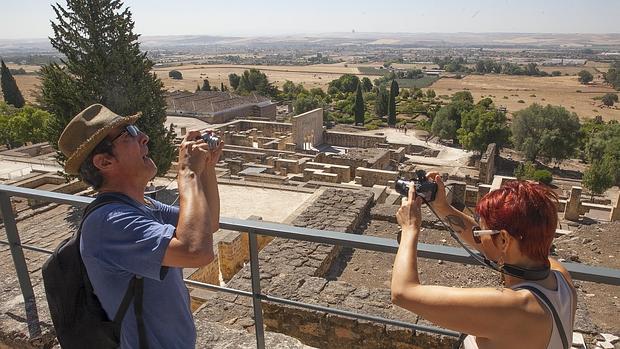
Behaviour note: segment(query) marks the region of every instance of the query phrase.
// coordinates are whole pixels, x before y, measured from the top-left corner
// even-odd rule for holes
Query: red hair
[[[523,254],[535,260],[548,263],[548,257],[558,221],[557,210],[557,195],[547,187],[536,183],[524,181],[510,181],[497,190],[488,193],[479,201],[475,209],[478,215],[484,219],[489,229],[499,230],[504,229],[512,236],[520,240],[520,249]]]

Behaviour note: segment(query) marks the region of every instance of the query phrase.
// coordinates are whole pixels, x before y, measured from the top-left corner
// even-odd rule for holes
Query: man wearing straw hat
[[[157,167],[149,156],[148,137],[133,124],[141,115],[119,116],[101,104],[94,104],[82,111],[69,122],[59,140],[59,148],[67,158],[65,168],[67,173],[77,175],[96,190],[99,196],[112,197],[114,201],[97,208],[84,220],[81,231],[80,252],[95,293],[108,317],[112,319],[120,305],[129,283],[134,279],[143,279],[143,323],[138,324],[133,311],[126,311],[121,328],[121,348],[138,348],[138,333],[144,334],[149,348],[194,348],[196,335],[191,312],[189,295],[183,280],[182,267],[202,267],[214,259],[212,235],[219,227],[219,197],[214,167],[221,153],[222,145],[213,150],[200,139],[200,133],[196,131],[188,132],[180,147],[177,179],[180,202],[180,207],[169,206],[144,197],[145,186],[157,173]]]

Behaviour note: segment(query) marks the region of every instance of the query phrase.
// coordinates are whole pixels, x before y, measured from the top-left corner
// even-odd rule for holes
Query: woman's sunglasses
[[[488,230],[480,229],[479,225],[472,228],[472,233],[474,241],[478,244],[482,243],[481,242],[480,236],[485,235],[490,235],[499,234],[501,230]]]
[[[139,135],[140,131],[135,125],[131,124],[130,125],[126,125],[121,133],[120,133],[110,141],[113,142],[117,139],[123,135],[128,133],[131,137],[136,137]]]

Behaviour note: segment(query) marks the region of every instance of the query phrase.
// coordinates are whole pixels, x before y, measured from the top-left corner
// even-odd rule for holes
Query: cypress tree
[[[0,60],[1,64],[1,76],[0,81],[3,94],[5,102],[15,107],[20,108],[25,105],[25,101],[17,85],[15,80],[10,71],[5,64],[3,60]]]
[[[208,79],[204,79],[203,81],[203,85],[201,89],[203,91],[211,91],[210,83],[209,83]]]
[[[363,97],[361,85],[361,83],[358,83],[357,88],[354,104],[354,108],[353,109],[355,117],[355,123],[358,124],[362,125],[364,124],[364,120],[365,108]]]
[[[173,130],[164,128],[166,105],[163,95],[163,83],[151,71],[153,64],[140,49],[137,34],[133,33],[134,25],[129,8],[123,8],[122,0],[67,0],[66,9],[58,4],[52,6],[57,20],[51,22],[54,35],[50,39],[53,47],[66,57],[62,60],[64,67],[54,64],[43,67],[41,74],[41,91],[38,102],[55,116],[48,129],[48,140],[55,148],[61,132],[71,118],[84,108],[94,103],[101,103],[120,115],[131,115],[141,111],[143,116],[137,121],[137,126],[150,137],[149,153],[158,167],[158,174],[164,174],[170,167],[175,155]],[[57,160],[63,165],[65,159],[59,151]]]
[[[384,117],[387,113],[388,106],[389,96],[385,88],[384,87],[380,87],[377,91],[377,95],[375,101],[375,115],[379,117]]]
[[[398,88],[398,86],[395,80],[392,80],[389,97],[388,106],[388,125],[393,126],[396,124],[396,92]]]

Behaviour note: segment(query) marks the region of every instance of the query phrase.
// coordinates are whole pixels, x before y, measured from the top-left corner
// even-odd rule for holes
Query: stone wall
[[[249,251],[249,240],[247,232],[242,232],[226,230],[222,230],[225,234],[219,242],[217,246],[218,252],[219,267],[223,280],[227,283],[242,268],[244,264],[248,262],[250,258]],[[259,251],[263,249],[267,244],[273,240],[273,237],[264,235],[257,235],[257,239]],[[257,216],[251,216],[247,219],[254,220],[262,220],[262,218]]]
[[[344,132],[328,131],[324,131],[324,143],[335,146],[347,147],[368,148],[376,148],[379,144],[388,142],[386,136],[382,136],[364,135],[353,133]]]
[[[391,151],[387,149],[368,149],[352,148],[345,154],[332,154],[320,153],[315,156],[315,162],[345,166],[351,167],[351,178],[356,177],[356,168],[361,167],[376,169],[383,169],[390,165]]]
[[[486,151],[482,155],[480,160],[479,171],[479,178],[482,183],[489,184],[493,181],[493,179],[495,172],[495,159],[497,155],[497,147],[495,143],[488,144],[488,146]]]
[[[219,279],[220,271],[218,256],[216,255],[213,261],[207,265],[197,269],[190,275],[189,279],[214,285],[220,285]]]
[[[310,143],[312,147],[323,143],[324,139],[323,130],[323,108],[319,108],[297,115],[292,118],[292,142],[297,144],[297,149],[305,149],[304,143]]]
[[[356,169],[356,177],[360,177],[361,182],[360,184],[365,187],[371,187],[374,185],[387,185],[389,181],[395,181],[399,175],[399,171],[390,171],[380,170],[360,167]]]
[[[255,120],[239,120],[234,122],[223,125],[218,128],[221,131],[234,131],[236,132],[249,130],[254,128],[258,130],[262,131],[263,135],[269,137],[275,137],[275,133],[292,133],[292,125],[289,123],[271,122]]]
[[[319,169],[326,173],[337,174],[337,182],[347,182],[351,181],[351,169],[349,166],[329,164],[324,163],[312,162],[305,162],[305,168],[315,169]]]

